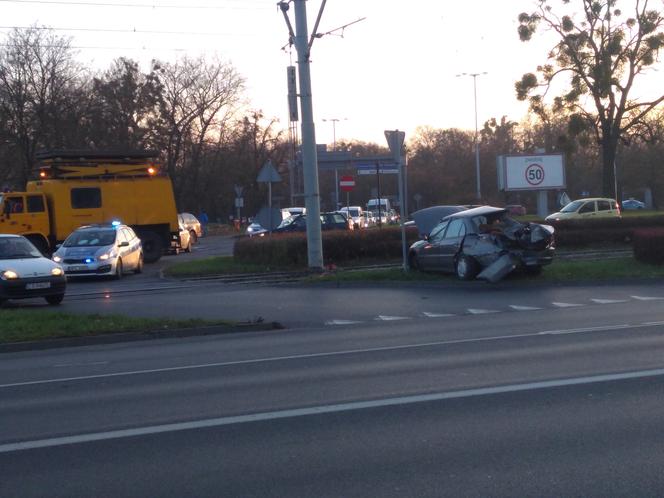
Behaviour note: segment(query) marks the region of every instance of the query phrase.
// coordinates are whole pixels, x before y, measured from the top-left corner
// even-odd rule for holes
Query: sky
[[[407,0],[327,0],[318,33],[332,32],[314,40],[311,55],[312,96],[317,143],[356,139],[385,145],[384,130],[395,129],[406,131],[406,141],[420,127],[475,129],[474,79],[462,73],[487,73],[477,76],[477,116],[480,128],[487,119],[505,116],[518,122],[525,116],[528,106],[515,98],[514,82],[543,63],[552,44],[545,34],[523,44],[517,36],[517,14],[535,10],[535,0]],[[55,29],[59,36],[72,36],[71,44],[79,50],[77,59],[94,69],[104,70],[116,57],[125,56],[138,61],[145,72],[154,58],[171,62],[182,55],[218,57],[231,63],[245,79],[249,109],[262,110],[267,117],[278,119],[283,129],[288,127],[286,66],[297,63],[295,47],[288,48],[288,29],[275,0],[43,0],[0,0],[0,34],[15,26],[44,25]],[[306,0],[309,31],[313,30],[322,0]],[[295,22],[292,5],[289,14],[293,26]],[[334,29],[351,24],[343,30]]]

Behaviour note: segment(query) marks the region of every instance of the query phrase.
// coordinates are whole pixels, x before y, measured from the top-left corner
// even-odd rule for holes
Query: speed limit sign
[[[528,184],[534,186],[540,185],[544,181],[545,177],[545,170],[541,165],[537,164],[530,164],[525,171],[525,177]]]

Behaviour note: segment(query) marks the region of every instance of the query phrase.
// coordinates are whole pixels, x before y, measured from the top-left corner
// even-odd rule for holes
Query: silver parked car
[[[140,274],[143,269],[143,253],[141,241],[132,229],[125,225],[115,222],[111,224],[91,225],[81,227],[70,234],[64,242],[53,254],[52,259],[63,266],[66,275],[73,276],[111,276],[119,280],[126,271],[130,270]]]

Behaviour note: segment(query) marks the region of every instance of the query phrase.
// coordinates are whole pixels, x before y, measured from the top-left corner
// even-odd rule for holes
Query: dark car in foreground
[[[551,263],[555,251],[553,233],[553,227],[534,223],[522,223],[510,218],[506,209],[489,206],[481,206],[448,215],[432,228],[423,240],[415,242],[409,249],[409,267],[429,271],[439,271],[455,273],[459,279],[468,280],[476,278],[494,282],[498,281],[517,268],[521,268],[530,273],[538,273],[543,266]]]
[[[9,299],[44,298],[50,305],[57,305],[64,299],[66,287],[66,279],[64,271],[60,265],[43,256],[37,248],[23,236],[0,234],[0,304]]]

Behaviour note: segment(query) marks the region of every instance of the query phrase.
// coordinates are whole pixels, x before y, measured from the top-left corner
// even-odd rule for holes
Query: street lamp
[[[481,201],[480,174],[479,144],[478,135],[478,127],[477,104],[477,89],[476,80],[478,76],[489,74],[486,72],[481,72],[477,73],[465,73],[457,74],[456,77],[467,76],[471,76],[473,79],[474,95],[475,117],[475,145],[476,167],[476,197],[478,201]]]
[[[336,150],[336,123],[342,120],[347,120],[347,118],[323,118],[322,121],[325,122],[331,122],[333,127],[333,152],[337,151]],[[339,205],[339,188],[338,171],[335,166],[335,206],[334,210],[338,209]]]

